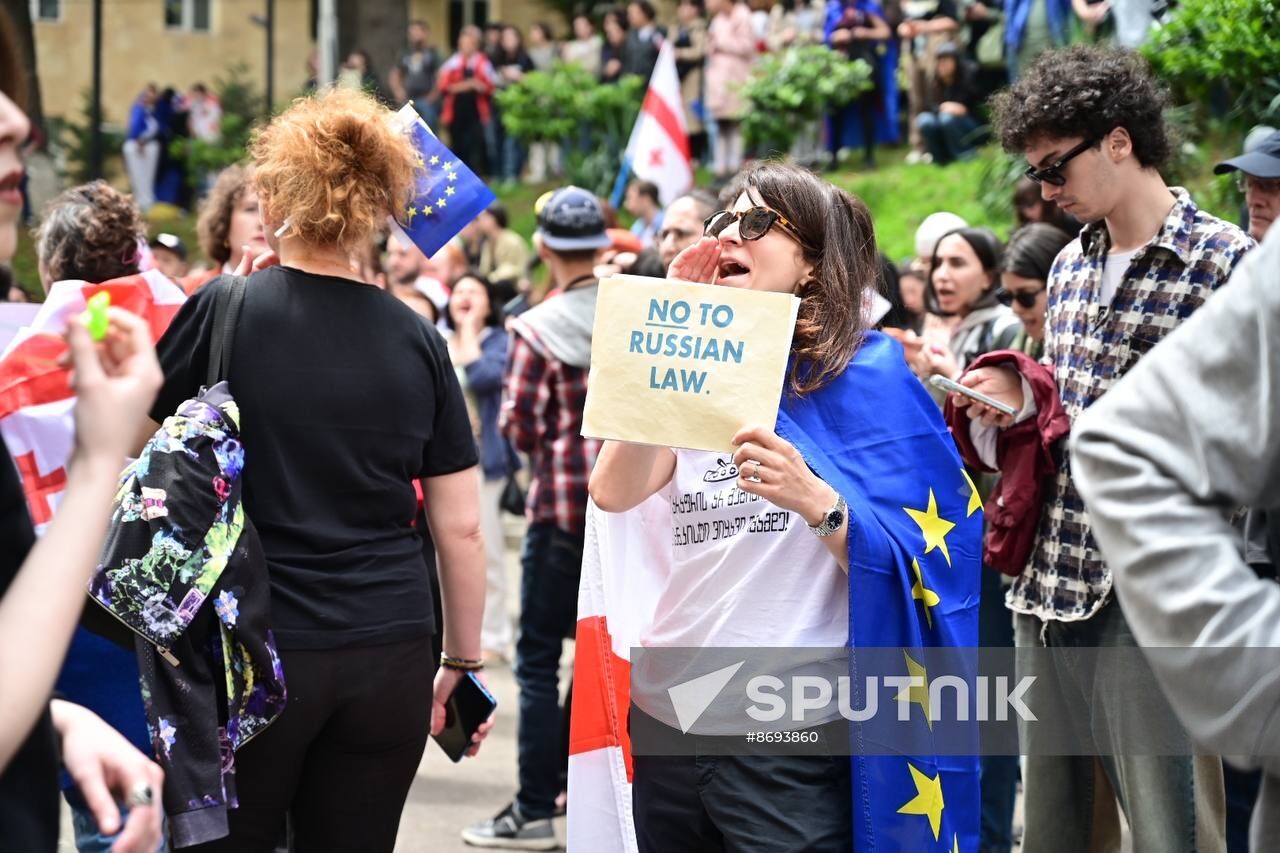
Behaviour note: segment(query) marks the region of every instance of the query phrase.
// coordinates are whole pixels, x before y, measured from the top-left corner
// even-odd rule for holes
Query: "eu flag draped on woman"
[[[792,443],[819,476],[847,498],[849,517],[849,629],[854,707],[864,707],[859,649],[870,650],[866,668],[885,678],[886,647],[902,647],[900,675],[923,676],[923,688],[910,688],[912,724],[922,729],[912,743],[928,742],[928,661],[921,649],[940,647],[970,649],[978,646],[977,611],[979,597],[982,518],[981,505],[935,403],[907,368],[899,345],[879,332],[867,333],[851,364],[838,378],[805,398],[784,398],[778,419],[777,434]],[[891,744],[869,742],[882,732],[854,724],[852,767],[854,850],[976,850],[979,812],[978,762],[975,756],[889,755]]]

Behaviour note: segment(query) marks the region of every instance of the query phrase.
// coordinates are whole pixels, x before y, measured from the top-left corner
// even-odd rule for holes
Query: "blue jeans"
[[[515,674],[519,690],[519,716],[517,736],[519,790],[516,799],[521,815],[528,819],[550,818],[560,787],[560,775],[567,746],[561,735],[561,714],[558,675],[564,640],[572,636],[576,627],[578,586],[583,552],[583,534],[572,535],[547,522],[534,522],[528,526],[522,553],[521,610],[519,635],[516,643]]]
[[[110,853],[119,834],[108,836],[102,834],[99,830],[97,822],[77,789],[70,789],[63,793],[71,810],[73,829],[75,836],[75,846],[78,853]],[[167,847],[166,838],[162,837],[157,853],[165,853]],[[127,819],[129,813],[121,808],[121,827]]]
[[[1221,759],[1211,756],[1195,756],[1190,738],[1183,733],[1180,754],[1150,755],[1123,755],[1127,733],[1153,728],[1174,733],[1180,729],[1149,667],[1132,657],[1127,664],[1091,667],[1072,650],[1102,647],[1136,648],[1136,642],[1119,605],[1112,600],[1090,618],[1074,622],[1049,622],[1044,636],[1049,647],[1061,650],[1051,661],[1018,655],[1016,677],[1037,676],[1026,694],[1027,706],[1061,708],[1066,718],[1099,741],[1116,744],[1118,755],[1051,755],[1043,742],[1050,734],[1023,720],[1019,724],[1020,743],[1027,754],[1024,781],[1025,830],[1022,849],[1036,853],[1072,853],[1090,849],[1093,835],[1110,836],[1112,827],[1094,824],[1095,761],[1099,762],[1129,823],[1134,853],[1197,853],[1197,812],[1221,831],[1226,817],[1218,812],[1224,799]],[[1041,647],[1041,619],[1016,613],[1015,632],[1017,649]]]
[[[971,138],[979,123],[971,116],[957,116],[945,113],[923,112],[916,117],[917,127],[935,164],[945,165],[955,160],[967,158],[974,149]]]
[[[513,181],[519,181],[525,153],[523,147],[517,138],[509,134],[504,134],[501,139],[501,158],[499,164],[499,175],[502,180]]]

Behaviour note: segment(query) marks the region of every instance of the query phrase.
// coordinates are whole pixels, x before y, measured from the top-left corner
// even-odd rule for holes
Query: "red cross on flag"
[[[102,290],[110,293],[112,303],[146,319],[151,327],[153,340],[158,339],[185,299],[184,291],[162,274],[153,270],[99,284],[76,281],[61,281],[54,284],[34,319],[5,345],[0,360],[0,434],[21,476],[32,519],[38,533],[50,522],[65,485],[66,468],[74,443],[73,411],[75,400],[69,381],[69,370],[57,364],[67,347],[62,335],[68,318],[85,310],[87,299]]]
[[[635,124],[624,156],[624,174],[629,170],[635,177],[653,182],[659,189],[660,201],[665,206],[693,187],[693,168],[679,81],[671,42],[667,41],[661,47],[642,107]]]

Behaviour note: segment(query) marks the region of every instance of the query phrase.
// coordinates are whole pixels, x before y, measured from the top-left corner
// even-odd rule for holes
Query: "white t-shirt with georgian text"
[[[844,647],[848,632],[848,578],[821,539],[810,532],[803,517],[740,489],[731,454],[676,449],[676,466],[668,491],[672,507],[673,562],[669,578],[657,604],[655,620],[641,638],[642,646],[662,648],[685,647]]]

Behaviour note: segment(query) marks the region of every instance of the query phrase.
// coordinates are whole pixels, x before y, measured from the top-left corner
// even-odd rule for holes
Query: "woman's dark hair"
[[[499,228],[504,230],[508,228],[509,218],[508,213],[504,205],[499,202],[494,202],[487,208],[485,212],[492,216]]]
[[[485,327],[500,327],[503,322],[503,307],[506,301],[490,280],[475,270],[469,270],[454,278],[453,288],[456,292],[457,285],[463,281],[469,279],[474,280],[482,286],[489,301],[489,311],[485,319]],[[452,305],[452,294],[443,312],[447,328],[451,330],[456,328],[450,309]]]
[[[633,5],[638,7],[649,21],[655,20],[656,16],[656,10],[653,4],[647,0],[632,0],[628,5]]]
[[[879,291],[892,307],[879,321],[878,328],[895,328],[904,329],[913,328],[913,317],[904,306],[901,294],[899,269],[881,252],[879,258],[880,274],[878,279]]]
[[[933,275],[939,264],[938,252],[944,240],[953,235],[961,237],[972,249],[989,278],[989,284],[984,293],[971,308],[976,309],[989,307],[997,302],[996,294],[998,277],[1001,270],[1002,256],[1002,248],[1001,241],[990,229],[978,227],[963,227],[946,232],[938,239],[930,262],[929,273],[926,279],[926,306],[931,314],[947,315],[939,306],[933,283]]]
[[[555,42],[555,34],[550,24],[544,21],[534,22],[530,29],[540,31],[547,42]]]
[[[745,191],[790,221],[798,235],[804,258],[813,265],[813,273],[798,285],[796,295],[801,298],[792,345],[793,361],[788,382],[791,391],[800,396],[821,388],[842,373],[855,354],[866,328],[862,310],[865,288],[876,288],[880,269],[871,214],[862,201],[801,168],[774,161],[762,161],[743,170],[721,194],[721,204],[728,207]]]
[[[1002,271],[1024,278],[1047,281],[1054,260],[1064,247],[1073,240],[1071,235],[1055,226],[1047,223],[1031,223],[1014,232],[1011,236],[1004,252]]]
[[[47,204],[43,212],[42,223],[36,235],[38,257],[51,281],[70,280],[101,282],[137,273],[140,258],[139,245],[147,235],[140,214],[132,198],[117,191],[103,181],[98,180],[66,190]]]
[[[24,51],[15,26],[7,11],[0,6],[0,91],[8,97],[25,113],[28,99],[28,80],[23,61]]]
[[[1019,226],[1027,225],[1033,222],[1043,222],[1053,225],[1070,234],[1078,234],[1082,225],[1054,203],[1043,199],[1040,185],[1024,176],[1016,184],[1013,198],[1015,213]],[[1021,212],[1028,207],[1037,207],[1040,212],[1040,219],[1029,219]]]
[[[629,29],[628,19],[625,13],[625,9],[617,6],[611,6],[601,10],[600,16],[602,29],[604,23],[608,18],[612,17],[617,25],[625,32]]]
[[[1005,150],[1020,155],[1039,140],[1079,137],[1096,143],[1113,130],[1122,126],[1131,137],[1134,157],[1145,168],[1160,168],[1170,159],[1171,147],[1164,120],[1164,109],[1169,100],[1167,91],[1158,83],[1144,60],[1135,52],[1124,49],[1079,45],[1064,49],[1047,51],[1009,88],[992,97],[993,120]]]

